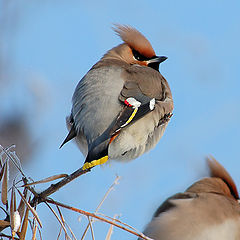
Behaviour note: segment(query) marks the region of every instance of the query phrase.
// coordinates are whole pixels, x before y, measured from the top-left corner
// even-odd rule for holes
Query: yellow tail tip
[[[84,170],[95,167],[95,166],[103,164],[107,162],[108,160],[108,156],[105,156],[97,160],[94,160],[90,162],[85,162],[82,168]]]

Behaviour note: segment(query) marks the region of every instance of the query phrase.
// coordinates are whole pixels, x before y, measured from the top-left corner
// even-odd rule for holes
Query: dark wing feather
[[[162,213],[166,212],[170,210],[176,206],[172,201],[171,203],[171,200],[175,200],[190,199],[198,197],[196,196],[198,195],[194,193],[190,193],[186,192],[184,193],[178,193],[169,198],[161,204],[159,208],[156,211],[153,216],[153,217],[157,217]]]

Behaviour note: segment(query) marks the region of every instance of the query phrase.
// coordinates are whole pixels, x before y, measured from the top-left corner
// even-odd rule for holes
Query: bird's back
[[[234,200],[215,193],[203,193],[195,194],[186,192],[182,194],[178,194],[167,200],[160,206],[152,220],[147,226],[144,232],[144,234],[156,240],[235,240],[240,240],[240,208],[237,201]]]

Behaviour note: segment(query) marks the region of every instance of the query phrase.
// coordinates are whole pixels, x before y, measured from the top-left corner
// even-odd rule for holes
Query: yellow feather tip
[[[84,163],[83,167],[81,168],[84,170],[95,167],[95,166],[103,164],[107,162],[108,158],[108,156],[105,156],[97,160],[92,160],[94,161]]]

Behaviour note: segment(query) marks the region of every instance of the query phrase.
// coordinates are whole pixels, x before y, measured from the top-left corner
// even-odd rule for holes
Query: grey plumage
[[[70,130],[76,133],[76,140],[82,152],[90,158],[89,153],[94,147],[96,152],[101,151],[96,148],[96,143],[103,141],[101,149],[107,151],[110,159],[125,160],[136,158],[156,145],[156,144],[162,136],[165,129],[171,116],[173,108],[173,102],[171,92],[168,84],[164,77],[155,69],[147,66],[151,62],[155,62],[159,65],[160,61],[164,61],[166,57],[157,58],[153,50],[144,48],[145,53],[148,50],[152,57],[147,56],[145,61],[137,61],[133,55],[129,41],[108,51],[99,62],[94,65],[78,84],[73,95],[71,116],[69,117],[67,122]],[[155,109],[146,111],[143,115],[136,114],[126,127],[119,129],[117,137],[113,139],[111,135],[111,126],[115,126],[117,120],[122,112],[127,108],[124,100],[129,98],[133,98],[141,103],[141,105],[150,103],[151,99],[155,99]],[[119,33],[124,32],[126,27],[119,27]],[[143,39],[139,44],[144,44],[145,38],[141,35]],[[138,46],[137,51],[141,52],[141,46]],[[128,27],[127,28],[130,33],[132,28]],[[70,139],[70,135],[64,143]],[[101,158],[102,153],[99,152]],[[140,116],[139,119],[135,116]]]

